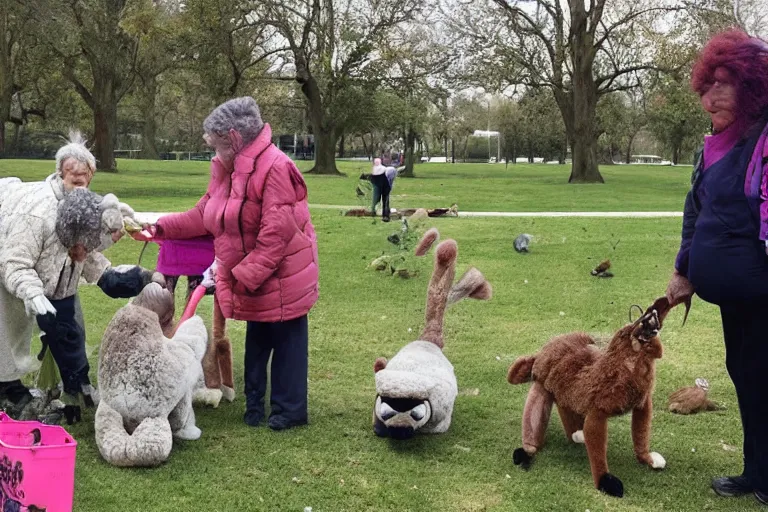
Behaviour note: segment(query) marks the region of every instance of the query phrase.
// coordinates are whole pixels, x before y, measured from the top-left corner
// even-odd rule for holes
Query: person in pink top
[[[187,239],[210,235],[214,241],[216,294],[224,317],[247,322],[245,346],[245,386],[246,404],[245,423],[256,427],[265,417],[264,399],[267,380],[267,364],[271,354],[271,411],[268,424],[273,430],[282,430],[307,423],[308,333],[308,314],[318,298],[318,249],[307,201],[307,187],[300,172],[291,160],[271,142],[272,134],[270,126],[262,121],[258,104],[250,96],[230,100],[215,108],[203,123],[205,141],[217,152],[211,163],[211,176],[207,191],[194,207],[187,212],[163,216],[148,230],[155,239]]]
[[[213,236],[204,236],[185,240],[168,240],[158,241],[160,245],[157,262],[156,271],[163,274],[167,287],[175,297],[175,292],[179,276],[187,276],[187,287],[184,304],[188,303],[192,293],[203,281],[203,274],[213,263],[215,258]]]

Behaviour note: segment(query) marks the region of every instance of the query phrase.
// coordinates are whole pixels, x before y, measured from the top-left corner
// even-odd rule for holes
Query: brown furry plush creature
[[[227,401],[232,402],[235,397],[233,371],[233,363],[231,343],[226,332],[226,320],[222,312],[215,294],[214,293],[213,324],[213,336],[208,346],[203,362],[203,368],[205,387],[210,390],[220,390]]]
[[[673,413],[681,414],[685,415],[690,414],[694,414],[701,411],[709,411],[720,410],[719,406],[707,398],[707,394],[709,389],[709,384],[707,380],[702,378],[695,379],[695,386],[682,388],[672,393],[669,398],[668,410]]]
[[[388,361],[384,358],[378,358],[374,364],[375,380],[377,393],[373,413],[373,428],[377,436],[395,439],[409,439],[418,431],[425,433],[442,433],[447,431],[451,423],[453,407],[458,390],[453,366],[443,353],[443,320],[446,307],[467,297],[482,300],[490,299],[492,292],[491,286],[477,269],[471,267],[457,283],[453,284],[458,247],[454,240],[447,240],[437,245],[434,268],[428,290],[425,316],[426,324],[418,340],[408,343]],[[416,256],[423,256],[438,238],[438,231],[433,228],[426,232],[416,250]]]
[[[543,446],[547,426],[553,404],[557,407],[567,438],[578,443],[586,443],[594,484],[597,489],[617,497],[623,496],[623,485],[620,479],[608,472],[607,455],[607,425],[610,417],[632,412],[632,433],[635,455],[638,461],[655,469],[662,469],[666,462],[661,455],[649,450],[652,413],[652,394],[655,376],[655,360],[662,357],[662,346],[658,333],[670,308],[667,298],[660,298],[636,321],[625,326],[616,333],[605,350],[598,349],[593,338],[585,333],[578,332],[553,337],[536,355],[520,357],[509,369],[508,380],[512,385],[533,381],[526,401],[522,424],[523,447],[515,450],[513,456],[514,463],[528,469],[535,453]]]

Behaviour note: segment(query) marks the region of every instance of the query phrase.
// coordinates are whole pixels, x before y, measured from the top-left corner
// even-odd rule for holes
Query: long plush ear
[[[452,286],[448,298],[448,305],[453,304],[467,297],[478,300],[489,300],[492,295],[492,288],[490,284],[478,269],[473,267],[468,269],[456,284]]]
[[[455,265],[458,252],[457,242],[450,239],[439,243],[435,255],[435,264],[428,290],[425,317],[425,327],[419,339],[429,341],[443,349],[443,325],[444,313],[447,305],[449,293],[455,276]]]
[[[435,228],[431,228],[425,233],[416,248],[415,253],[416,256],[424,256],[429,250],[434,243],[439,240],[439,231]]]

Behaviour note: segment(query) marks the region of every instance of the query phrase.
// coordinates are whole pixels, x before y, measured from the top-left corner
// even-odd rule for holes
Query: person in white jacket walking
[[[55,173],[42,182],[24,183],[15,178],[0,180],[0,403],[8,404],[11,415],[19,416],[33,397],[19,379],[37,367],[37,361],[30,354],[32,334],[36,320],[61,373],[64,387],[65,414],[70,423],[79,417],[79,396],[84,393],[87,406],[97,400],[90,385],[83,327],[75,319],[76,292],[81,276],[88,282],[98,283],[107,294],[114,297],[136,296],[151,278],[151,273],[136,266],[113,268],[101,252],[121,237],[124,216],[133,217],[133,211],[111,194],[103,197],[86,190],[95,170],[95,159],[77,136],[74,141],[61,148],[57,154]]]

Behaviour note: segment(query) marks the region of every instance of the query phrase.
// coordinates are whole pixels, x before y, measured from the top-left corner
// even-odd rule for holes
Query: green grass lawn
[[[415,171],[417,179],[397,179],[391,198],[393,208],[444,207],[456,203],[462,211],[681,211],[691,172],[688,167],[608,166],[600,169],[607,183],[597,186],[568,184],[569,166],[538,164],[517,164],[506,167],[502,164],[419,164]],[[92,187],[96,192],[112,192],[138,210],[151,211],[172,211],[191,207],[205,190],[209,174],[208,162],[129,160],[119,160],[119,173],[96,173]],[[370,172],[370,166],[364,162],[341,161],[339,167],[347,177],[307,176],[310,204],[358,205],[354,190],[361,172]],[[40,179],[53,171],[53,161],[0,160],[0,176],[17,176],[26,181]],[[308,169],[312,162],[298,162],[299,168]]]
[[[506,369],[517,356],[533,352],[552,335],[579,329],[607,336],[626,322],[630,304],[648,305],[664,291],[679,240],[680,219],[457,218],[429,220],[445,237],[459,241],[459,274],[472,264],[482,270],[495,289],[491,302],[466,301],[452,307],[446,315],[446,354],[455,366],[460,388],[449,433],[394,444],[373,436],[370,414],[375,394],[372,364],[377,356],[391,357],[400,347],[416,338],[423,324],[426,289],[433,257],[417,260],[418,276],[406,281],[366,269],[371,259],[392,248],[385,238],[400,226],[365,219],[340,217],[337,211],[316,209],[312,212],[319,239],[322,296],[310,315],[309,426],[283,432],[249,428],[242,422],[243,323],[230,321],[238,398],[215,409],[197,408],[197,418],[204,435],[196,442],[176,442],[169,462],[156,469],[120,469],[105,464],[95,447],[92,410],[84,414],[84,422],[69,429],[78,441],[75,511],[211,510],[328,511],[521,511],[758,510],[753,498],[721,499],[709,489],[710,477],[741,471],[741,432],[735,393],[725,370],[719,314],[715,308],[696,299],[686,327],[682,327],[682,310],[671,313],[663,331],[664,357],[658,362],[652,447],[667,459],[667,468],[659,473],[635,463],[627,416],[610,420],[609,466],[625,485],[624,499],[609,498],[593,489],[585,447],[566,442],[557,415],[553,414],[547,445],[528,473],[512,465],[511,452],[521,445],[521,416],[528,385],[512,386],[506,382]],[[438,206],[455,200],[476,210],[612,210],[675,210],[681,205],[689,173],[681,169],[608,168],[606,186],[565,186],[566,170],[542,166],[497,168],[481,165],[416,171],[425,177],[396,183],[406,195],[401,206]],[[107,185],[141,209],[188,206],[205,183],[204,164],[151,163],[154,171],[139,171],[139,162],[120,161],[124,175],[98,174],[96,189],[106,191]],[[726,409],[689,417],[666,413],[666,396],[700,376],[710,379],[712,397]],[[106,299],[96,287],[83,287],[82,294],[90,344],[96,345],[112,315],[125,301]],[[313,203],[354,204],[354,179],[308,178]],[[106,253],[114,263],[136,263],[142,244],[125,239]],[[0,161],[0,174],[31,176],[50,167],[37,162]],[[434,195],[434,204],[404,202],[426,183],[455,195]],[[522,231],[535,236],[530,255],[515,254],[511,242]],[[588,272],[603,258],[612,258],[614,279],[593,278]],[[165,169],[189,169],[190,179],[159,172]],[[151,245],[142,263],[152,267],[157,250]],[[210,298],[205,298],[200,310],[209,319]],[[589,205],[576,199],[589,196]]]

